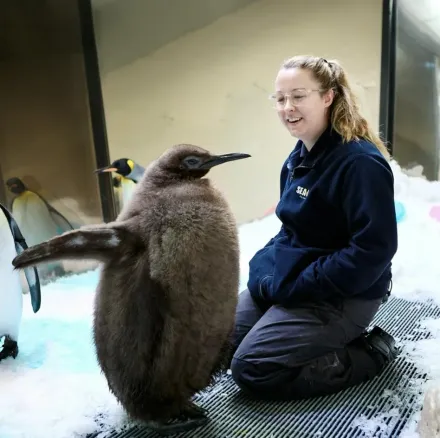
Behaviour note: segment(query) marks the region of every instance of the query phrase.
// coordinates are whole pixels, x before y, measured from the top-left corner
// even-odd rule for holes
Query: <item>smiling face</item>
[[[276,91],[273,97],[275,102],[275,107],[280,119],[291,135],[303,141],[308,149],[310,149],[328,125],[329,121],[328,113],[330,105],[332,104],[334,96],[333,90],[324,91],[320,89],[320,85],[308,70],[299,68],[282,68],[277,75],[275,82]]]

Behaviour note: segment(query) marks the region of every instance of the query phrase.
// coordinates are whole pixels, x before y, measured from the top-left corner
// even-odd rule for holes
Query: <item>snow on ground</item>
[[[65,278],[43,287],[41,310],[36,314],[32,313],[29,294],[24,296],[24,308],[19,343],[20,352],[18,358],[0,362],[0,385],[2,392],[0,399],[0,438],[71,438],[101,430],[105,436],[105,432],[124,424],[126,418],[123,411],[108,390],[106,382],[97,365],[91,337],[91,317],[93,306],[93,296],[98,277],[97,270],[88,273]],[[396,201],[402,202],[407,213],[399,225],[399,248],[394,260],[394,296],[412,300],[433,300],[440,305],[440,273],[439,266],[440,237],[440,222],[430,216],[431,208],[440,202],[440,183],[430,183],[422,178],[411,177],[403,173],[397,165],[393,162],[396,184]],[[273,214],[260,220],[244,225],[240,229],[241,261],[241,290],[246,286],[249,258],[277,232],[281,224]],[[434,383],[440,382],[440,320],[424,321],[434,339],[406,343],[404,353],[410,355],[420,368],[426,371]],[[383,420],[379,417],[369,422],[364,422],[364,429],[373,430]],[[405,436],[415,438],[414,421]],[[385,415],[398,415],[398,412],[389,412]],[[99,424],[94,419],[100,413]]]

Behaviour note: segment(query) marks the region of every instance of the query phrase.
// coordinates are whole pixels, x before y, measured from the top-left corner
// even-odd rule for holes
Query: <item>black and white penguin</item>
[[[14,270],[11,264],[12,260],[26,249],[27,245],[18,225],[9,211],[0,203],[0,279],[1,283],[0,292],[0,339],[4,337],[3,344],[3,348],[0,347],[0,360],[10,357],[16,358],[18,351],[18,340],[22,315],[23,297],[23,291],[20,279],[20,275],[18,271]],[[25,275],[29,289],[33,310],[35,313],[39,310],[41,302],[41,295],[39,277],[37,270],[33,267],[24,269]]]

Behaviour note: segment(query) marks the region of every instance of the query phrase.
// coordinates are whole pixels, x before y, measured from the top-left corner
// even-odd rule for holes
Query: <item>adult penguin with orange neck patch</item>
[[[239,242],[236,221],[225,198],[205,176],[215,165],[250,157],[246,154],[213,155],[201,147],[183,144],[172,147],[148,166],[131,200],[114,222],[83,227],[28,249],[14,259],[13,265],[19,269],[63,258],[94,258],[103,262],[95,303],[93,331],[98,360],[110,389],[129,414],[162,434],[182,432],[206,423],[208,413],[190,399],[211,384],[217,373],[228,369],[231,336],[233,332],[239,284]]]

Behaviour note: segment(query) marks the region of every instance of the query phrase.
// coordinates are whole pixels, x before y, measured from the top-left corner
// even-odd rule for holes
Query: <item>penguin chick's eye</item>
[[[191,157],[186,157],[183,161],[184,164],[187,168],[191,168],[198,167],[201,161],[199,157],[189,156]]]

